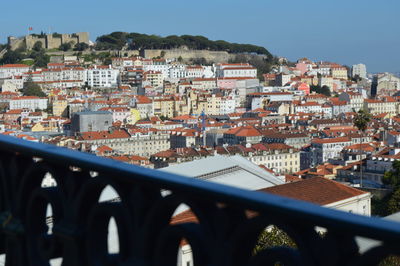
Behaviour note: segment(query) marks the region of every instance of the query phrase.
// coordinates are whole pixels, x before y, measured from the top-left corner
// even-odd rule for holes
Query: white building
[[[370,192],[366,192],[322,177],[313,177],[296,182],[288,183],[263,189],[260,191],[299,200],[305,201],[325,207],[347,212],[352,213],[369,216],[371,215],[371,198],[372,196]]]
[[[351,70],[352,77],[355,77],[357,75],[361,78],[366,79],[367,77],[366,65],[361,63],[352,66],[352,72]]]
[[[316,102],[304,102],[306,103],[301,103],[297,105],[295,105],[295,113],[322,113],[322,105]]]
[[[328,159],[332,159],[340,157],[340,153],[344,147],[348,146],[353,144],[351,140],[347,137],[338,137],[336,138],[314,139],[311,142],[312,153],[312,157],[313,165],[321,164],[328,161]]]
[[[26,108],[32,110],[38,109],[42,110],[47,109],[48,98],[42,98],[34,96],[20,96],[22,97],[17,97],[10,100],[10,102],[9,106],[10,110],[18,109],[22,109]]]
[[[1,81],[0,79],[1,91],[3,92],[7,92],[5,91],[12,92],[17,92],[15,91],[20,90],[24,87],[23,86],[24,81],[22,77],[18,77],[12,76],[14,77],[4,79]]]
[[[187,66],[185,70],[186,72],[186,78],[202,78],[204,73],[204,68],[201,66]]]
[[[241,63],[237,64],[218,64],[216,68],[216,73],[217,77],[243,77],[256,78],[257,76],[257,69],[255,68],[251,65],[247,63]]]
[[[94,66],[94,68],[87,69],[85,75],[85,80],[89,86],[94,87],[101,87],[99,88],[106,87],[104,88],[117,87],[118,85],[119,77],[119,73],[120,73],[118,69],[113,69],[110,64],[110,66]]]
[[[6,64],[1,66],[0,67],[0,78],[9,78],[13,76],[20,76],[24,73],[29,72],[30,68],[28,65],[20,64]]]
[[[150,71],[157,72],[161,72],[162,74],[163,79],[167,78],[169,77],[169,73],[170,65],[168,65],[164,59],[159,59],[161,60],[153,60],[153,62],[151,64],[147,64],[143,66],[143,69],[145,72]]]
[[[169,68],[169,78],[176,79],[185,78],[186,76],[186,74],[185,65],[181,64],[183,65],[174,65],[173,67]]]
[[[223,98],[220,104],[220,114],[223,115],[233,113],[235,112],[235,109],[237,100],[231,97],[226,97],[228,98]]]
[[[339,100],[341,101],[345,101],[350,105],[350,109],[353,110],[353,109],[357,112],[364,107],[364,98],[362,94],[361,93],[348,91],[349,92],[344,92],[339,95]]]

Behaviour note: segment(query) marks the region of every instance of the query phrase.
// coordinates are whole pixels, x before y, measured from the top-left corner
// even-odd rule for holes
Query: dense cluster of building
[[[82,58],[67,55],[61,63],[49,63],[47,68],[40,69],[21,64],[0,65],[0,104],[2,108],[0,130],[4,134],[32,141],[47,143],[79,150],[149,168],[166,168],[185,163],[208,158],[241,156],[267,173],[285,182],[317,177],[345,182],[357,186],[360,182],[360,167],[363,168],[363,186],[378,188],[383,186],[382,181],[383,174],[392,167],[392,162],[400,157],[398,145],[400,141],[400,79],[389,73],[368,75],[364,64],[355,65],[350,69],[337,63],[325,62],[313,62],[305,58],[299,59],[296,64],[276,66],[268,73],[262,73],[264,80],[259,80],[256,68],[247,63],[216,63],[212,65],[188,65],[175,60],[135,57],[115,57],[110,65],[86,65]],[[365,132],[360,131],[352,124],[357,112],[362,109],[368,111],[372,117]],[[38,85],[47,97],[23,96],[22,90],[28,81]],[[325,88],[324,94],[314,92],[317,88]]]

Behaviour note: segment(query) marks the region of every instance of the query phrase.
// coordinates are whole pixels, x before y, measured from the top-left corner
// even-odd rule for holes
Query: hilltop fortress
[[[12,51],[18,48],[22,45],[26,45],[26,50],[31,50],[36,42],[41,42],[43,48],[48,49],[53,49],[58,48],[62,44],[71,42],[74,46],[77,43],[84,43],[89,44],[89,32],[77,32],[79,33],[67,34],[61,34],[55,33],[51,34],[35,35],[34,34],[23,36],[25,37],[18,38],[11,36],[8,37],[8,44]]]

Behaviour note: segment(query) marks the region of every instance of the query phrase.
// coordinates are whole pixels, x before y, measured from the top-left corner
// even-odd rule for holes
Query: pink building
[[[234,79],[218,78],[217,81],[217,87],[220,88],[228,89],[232,89],[236,88],[236,81],[238,80]]]
[[[306,83],[297,83],[295,86],[296,89],[300,91],[304,91],[305,95],[309,95],[310,93],[310,86]]]
[[[303,62],[298,62],[300,63],[297,63],[295,68],[301,72],[301,75],[304,75],[308,70],[308,64],[307,64]]]

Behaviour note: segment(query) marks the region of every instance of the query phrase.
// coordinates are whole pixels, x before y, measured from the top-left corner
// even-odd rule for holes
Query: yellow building
[[[214,94],[213,94],[210,96],[206,97],[207,101],[207,107],[205,110],[205,114],[208,115],[218,115],[220,114],[221,106],[221,101],[222,97],[219,97]]]
[[[165,82],[164,85],[164,94],[176,94],[177,92],[177,88],[175,84],[171,84],[170,82]]]
[[[175,115],[175,100],[172,98],[163,98],[161,99],[156,99],[153,101],[154,111],[154,115],[159,116],[170,117],[174,117]]]
[[[374,115],[377,114],[387,113],[390,115],[388,116],[393,116],[397,114],[398,112],[398,103],[393,97],[387,96],[382,99],[383,100],[371,99],[365,99],[364,102],[364,108]]]
[[[132,108],[130,110],[130,115],[126,118],[127,124],[134,124],[141,119],[140,111],[138,109]]]
[[[157,71],[148,71],[144,73],[144,80],[150,83],[151,86],[155,88],[158,88],[163,86],[163,76],[161,72]]]
[[[60,99],[55,99],[52,103],[53,115],[56,116],[61,116],[66,117],[67,115],[67,111],[68,103],[66,99],[64,99],[58,98]]]
[[[343,79],[347,80],[348,79],[348,75],[347,68],[345,67],[340,66],[336,66],[331,68],[331,74],[333,78],[339,79]]]

